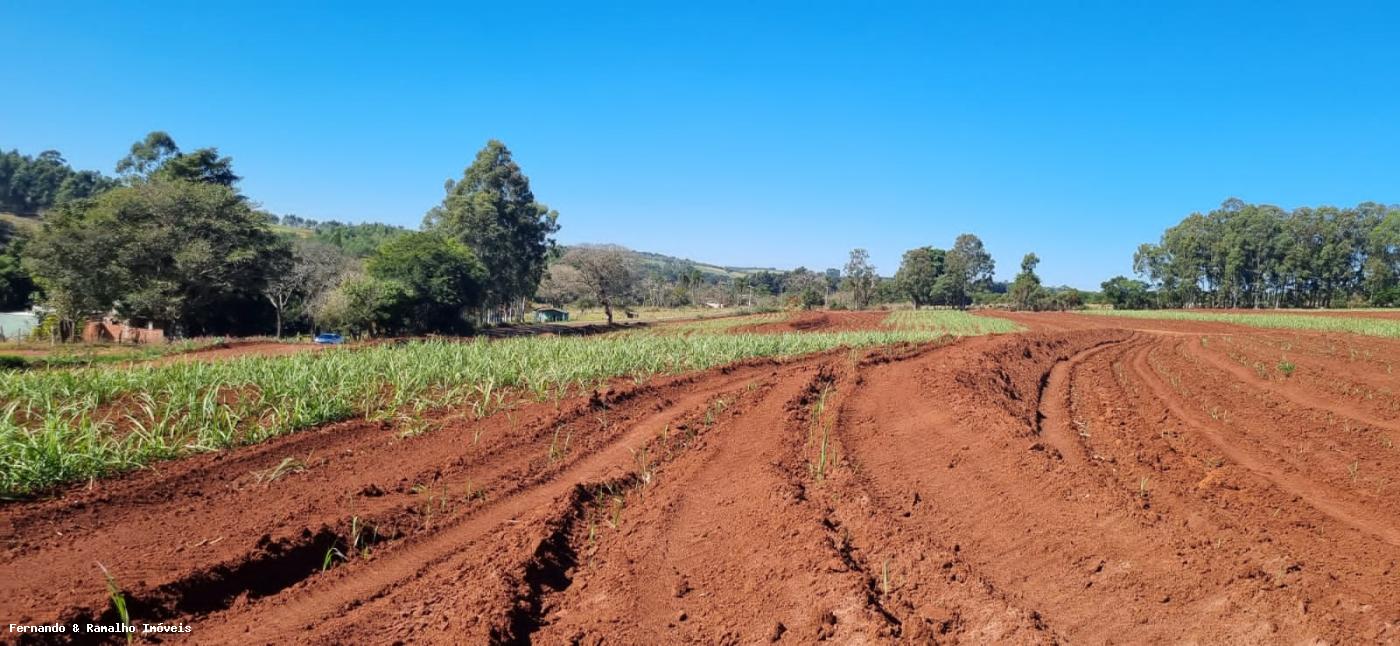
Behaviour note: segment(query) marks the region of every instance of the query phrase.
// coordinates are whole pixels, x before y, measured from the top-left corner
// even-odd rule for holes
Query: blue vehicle
[[[335,345],[344,343],[344,339],[341,334],[331,333],[323,333],[318,335],[314,339],[314,343],[326,345]]]

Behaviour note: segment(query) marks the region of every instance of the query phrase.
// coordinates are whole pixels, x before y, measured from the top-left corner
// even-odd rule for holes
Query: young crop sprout
[[[560,429],[556,427],[554,431],[549,450],[548,456],[551,463],[562,460],[568,453],[571,436],[571,431],[564,435],[562,443],[560,441]]]
[[[255,479],[260,484],[268,484],[290,474],[304,472],[307,468],[307,463],[292,457],[286,457],[275,466],[263,471],[255,472]]]
[[[104,576],[108,595],[113,607],[121,621],[125,625],[130,625],[130,617],[125,597],[115,577],[100,560],[97,564]],[[129,645],[134,639],[134,633],[127,631],[126,635]]]
[[[651,467],[647,448],[644,446],[637,449],[628,449],[632,452],[637,469],[637,473],[641,483],[646,484],[651,482],[653,472]]]
[[[620,522],[620,515],[625,501],[623,497],[618,495],[611,496],[612,508],[608,521],[609,525],[612,529],[618,529]]]
[[[343,560],[348,560],[344,553],[340,551],[337,547],[333,546],[326,551],[324,556],[321,571],[324,572],[330,569],[334,563],[334,559],[338,557]]]

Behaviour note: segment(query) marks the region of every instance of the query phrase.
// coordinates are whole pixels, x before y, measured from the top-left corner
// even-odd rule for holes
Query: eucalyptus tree
[[[437,231],[463,242],[486,268],[486,288],[481,315],[491,311],[503,319],[522,320],[530,297],[534,295],[543,275],[554,240],[550,237],[558,230],[557,213],[535,199],[529,180],[506,146],[501,141],[491,140],[479,152],[460,180],[446,182],[443,202],[429,211],[424,220],[424,230]]]

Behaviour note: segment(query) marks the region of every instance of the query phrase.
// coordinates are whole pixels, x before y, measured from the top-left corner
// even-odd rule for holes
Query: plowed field
[[[431,413],[432,431],[406,436],[387,423],[358,421],[329,425],[239,450],[201,455],[0,509],[0,618],[7,623],[118,623],[98,562],[110,569],[135,622],[185,622],[192,632],[165,640],[207,643],[584,643],[1174,643],[1400,642],[1400,449],[1399,342],[1374,338],[1064,314],[1015,314],[1028,332],[735,365],[641,384],[626,381],[584,397],[519,406],[478,420],[451,410]],[[869,321],[829,312],[815,327],[868,326]],[[72,634],[31,639],[67,643]]]

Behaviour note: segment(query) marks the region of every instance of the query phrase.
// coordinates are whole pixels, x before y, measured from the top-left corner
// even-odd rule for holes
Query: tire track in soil
[[[979,358],[954,359],[955,350],[891,371],[871,370],[864,386],[842,407],[841,437],[852,452],[857,476],[875,504],[845,505],[856,518],[845,525],[867,527],[856,540],[875,552],[892,552],[911,589],[897,589],[890,608],[907,625],[950,627],[953,641],[1041,640],[1170,642],[1273,641],[1286,634],[1304,640],[1393,634],[1394,624],[1366,618],[1375,608],[1400,609],[1382,582],[1398,556],[1393,547],[1326,525],[1312,527],[1339,540],[1317,540],[1294,511],[1276,506],[1273,492],[1245,489],[1274,513],[1233,501],[1231,489],[1216,495],[1196,484],[1202,466],[1191,467],[1171,444],[1194,438],[1196,426],[1177,427],[1175,415],[1152,422],[1149,411],[1174,401],[1132,367],[1150,350],[1171,347],[1174,337],[1140,333],[1130,339],[1075,353],[1067,362],[1028,349],[1026,360],[1045,366],[1046,395],[1054,398],[1061,382],[1048,374],[1061,370],[1070,393],[1062,407],[1043,401],[1039,409],[1051,423],[1062,413],[1085,420],[1089,462],[1077,468],[1026,447],[1029,429],[1018,430],[1025,402],[1036,398],[1033,378],[985,374],[981,400],[957,390],[980,385],[948,376],[958,363],[976,365]],[[956,558],[943,562],[1020,609],[1043,631],[1010,638],[988,614],[990,605],[938,602],[937,570],[915,558],[898,558],[902,550],[934,555],[950,543]],[[995,408],[985,402],[999,395],[1021,403]],[[1139,474],[1152,474],[1152,490],[1138,490]],[[981,353],[1006,356],[989,345]]]
[[[1039,406],[1036,422],[1036,434],[1044,438],[1052,450],[1052,456],[1066,461],[1066,466],[1073,468],[1084,468],[1090,456],[1080,439],[1072,409],[1074,371],[1081,365],[1096,355],[1131,339],[1107,342],[1086,349],[1063,361],[1055,363],[1042,383],[1038,398]]]
[[[380,597],[389,589],[425,572],[500,526],[517,523],[535,510],[548,507],[551,500],[564,496],[579,483],[603,479],[631,461],[629,449],[653,435],[680,412],[708,399],[718,388],[698,389],[677,402],[628,425],[628,429],[607,446],[583,457],[570,467],[542,482],[487,504],[460,522],[410,540],[398,548],[365,562],[353,572],[346,570],[325,585],[307,585],[250,612],[231,612],[222,617],[209,617],[204,630],[239,629],[251,642],[271,642],[352,608],[363,600]]]
[[[553,601],[556,615],[539,637],[543,643],[648,642],[663,637],[670,642],[752,643],[780,639],[807,642],[823,638],[856,643],[897,634],[898,622],[872,597],[870,580],[837,521],[823,504],[813,498],[810,412],[818,399],[834,398],[833,385],[855,359],[850,357],[780,374],[746,402],[729,410],[696,447],[665,468],[633,509],[630,503],[620,533],[602,540],[589,565],[573,576],[577,583]],[[877,361],[896,361],[934,350],[927,348],[911,351],[875,351]]]
[[[252,597],[269,596],[319,572],[325,552],[348,536],[352,524],[380,527],[383,542],[393,542],[428,528],[418,511],[422,497],[409,482],[431,483],[429,495],[440,487],[460,492],[466,486],[505,496],[551,474],[551,465],[541,463],[553,428],[589,417],[595,405],[586,398],[577,404],[535,404],[534,417],[514,427],[524,433],[498,429],[502,439],[477,462],[463,456],[462,447],[476,428],[444,430],[401,441],[390,428],[362,421],[332,425],[240,451],[172,463],[172,469],[132,474],[94,492],[78,490],[73,496],[5,506],[2,525],[12,546],[0,561],[0,571],[17,574],[0,577],[0,608],[6,616],[37,622],[97,620],[112,614],[97,560],[113,567],[135,616],[150,619],[200,615]],[[776,362],[757,361],[645,386],[610,391],[622,411],[659,407],[661,416],[774,369]],[[326,462],[267,487],[246,485],[252,467],[275,465],[282,455],[310,449],[331,456]],[[66,584],[50,586],[51,577],[18,576],[20,572],[46,571]],[[474,425],[500,425],[499,415]],[[580,437],[575,440],[581,449],[596,449]],[[345,492],[358,492],[346,509]],[[607,433],[597,433],[603,441],[619,442]]]
[[[1093,578],[1097,560],[1135,561],[1148,581],[1169,581],[1180,577],[1179,567],[1152,556],[1166,551],[1132,513],[1105,517],[1099,501],[1064,495],[1063,489],[1088,489],[1096,499],[1106,497],[1090,483],[1078,482],[1085,474],[1055,469],[1056,460],[1030,448],[1033,430],[1015,415],[994,415],[946,408],[945,402],[965,400],[949,389],[948,368],[931,359],[917,366],[918,380],[907,379],[909,370],[871,372],[864,387],[843,412],[843,426],[872,494],[890,508],[903,507],[917,523],[877,517],[870,519],[877,535],[891,525],[912,536],[891,542],[895,550],[950,554],[939,563],[914,562],[906,565],[924,585],[937,580],[940,568],[962,574],[947,578],[952,582],[968,580],[978,583],[987,595],[1003,596],[1014,620],[993,613],[991,604],[954,604],[949,612],[967,627],[965,639],[1055,641],[1058,635],[1096,640],[1107,636],[1101,629],[1133,625],[1142,610],[1119,600],[1105,603],[1099,594],[1122,595],[1123,589],[1094,589],[1084,582]],[[1031,355],[1042,368],[1019,378],[1020,397],[1033,405],[1044,377],[1059,361],[1110,339],[1081,334],[1072,353],[1047,348]],[[906,608],[934,608],[923,623],[948,624],[939,613],[946,592],[921,588],[901,593]],[[938,527],[941,540],[920,536],[917,527]],[[1138,584],[1134,597],[1151,585]]]
[[[735,643],[767,641],[774,633],[805,641],[821,635],[851,639],[880,630],[863,611],[862,597],[852,595],[861,583],[850,572],[831,572],[826,568],[837,555],[830,547],[816,511],[803,503],[803,492],[791,472],[807,470],[790,449],[788,425],[782,421],[830,379],[830,364],[786,372],[707,431],[701,444],[659,474],[658,485],[649,489],[636,507],[627,509],[622,533],[605,539],[584,577],[589,582],[558,602],[569,611],[540,636],[543,643],[598,640],[647,641],[663,636],[673,641]],[[818,598],[821,611],[809,607]]]

